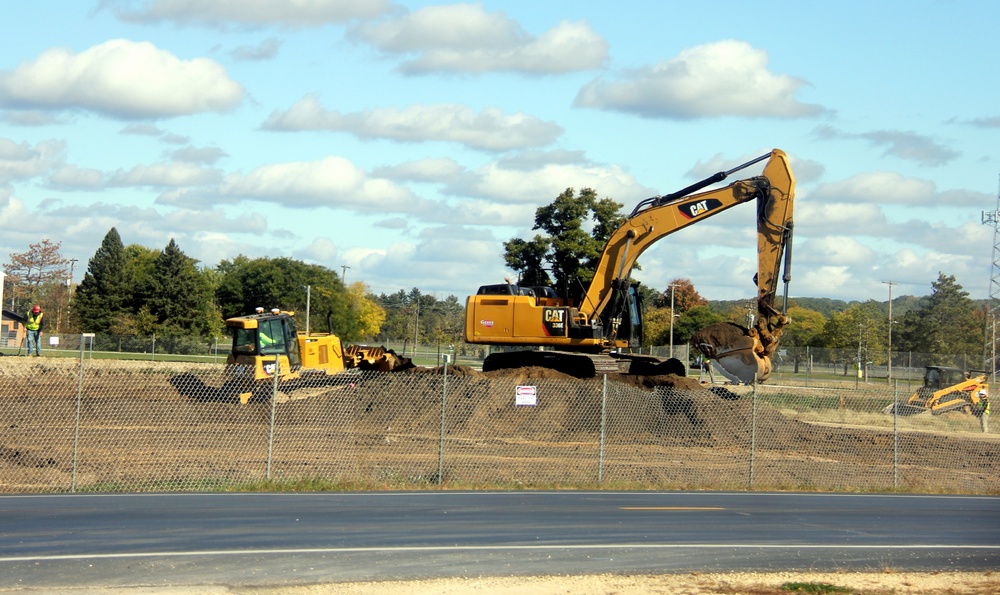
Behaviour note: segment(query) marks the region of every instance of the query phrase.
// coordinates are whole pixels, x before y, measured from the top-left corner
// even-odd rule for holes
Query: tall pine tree
[[[121,237],[115,228],[111,228],[103,240],[101,245],[90,260],[82,281],[76,289],[71,306],[72,315],[82,332],[105,333],[109,332],[115,316],[122,312],[130,301],[133,291],[132,283],[128,271],[128,263]]]
[[[206,276],[197,269],[197,261],[184,254],[172,238],[159,256],[144,291],[146,297],[144,305],[155,320],[158,333],[175,336],[209,336],[215,329],[213,322],[213,292]]]

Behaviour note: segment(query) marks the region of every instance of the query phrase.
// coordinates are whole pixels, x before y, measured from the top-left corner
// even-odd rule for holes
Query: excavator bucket
[[[732,323],[727,322],[710,325],[698,331],[692,336],[691,344],[707,357],[715,361],[720,372],[731,381],[744,384],[752,384],[756,382],[764,382],[769,376],[772,370],[771,359],[763,354],[764,349],[758,337],[756,329],[751,329]]]

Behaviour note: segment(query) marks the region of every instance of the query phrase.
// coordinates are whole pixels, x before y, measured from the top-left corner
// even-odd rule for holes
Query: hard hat
[[[280,313],[280,309],[278,308],[272,308],[271,311],[272,314],[278,314]]]
[[[262,307],[257,307],[255,310],[257,314],[260,314],[264,312],[264,308]]]
[[[35,313],[39,313],[41,310],[40,306],[36,304],[32,309],[32,312]]]

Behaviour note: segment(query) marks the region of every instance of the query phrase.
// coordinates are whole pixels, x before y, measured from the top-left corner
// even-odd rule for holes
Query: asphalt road
[[[377,493],[36,495],[0,497],[0,588],[100,587],[186,585],[288,585],[369,580],[401,580],[460,576],[567,575],[606,573],[641,573],[804,570],[974,571],[1000,568],[1000,497],[759,493],[622,492],[381,492]]]

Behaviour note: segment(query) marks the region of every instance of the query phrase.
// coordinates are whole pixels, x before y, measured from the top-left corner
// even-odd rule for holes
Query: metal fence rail
[[[445,487],[614,487],[684,489],[886,490],[979,493],[1000,493],[1000,465],[997,434],[983,434],[975,417],[960,413],[903,417],[882,412],[905,393],[884,384],[859,387],[765,384],[757,387],[696,384],[692,387],[642,386],[615,376],[590,379],[484,374],[463,366],[384,374],[321,375],[260,385],[246,406],[226,390],[224,365],[33,358],[0,358],[0,492],[135,491],[242,489],[264,481],[284,482],[321,481],[368,488]]]

